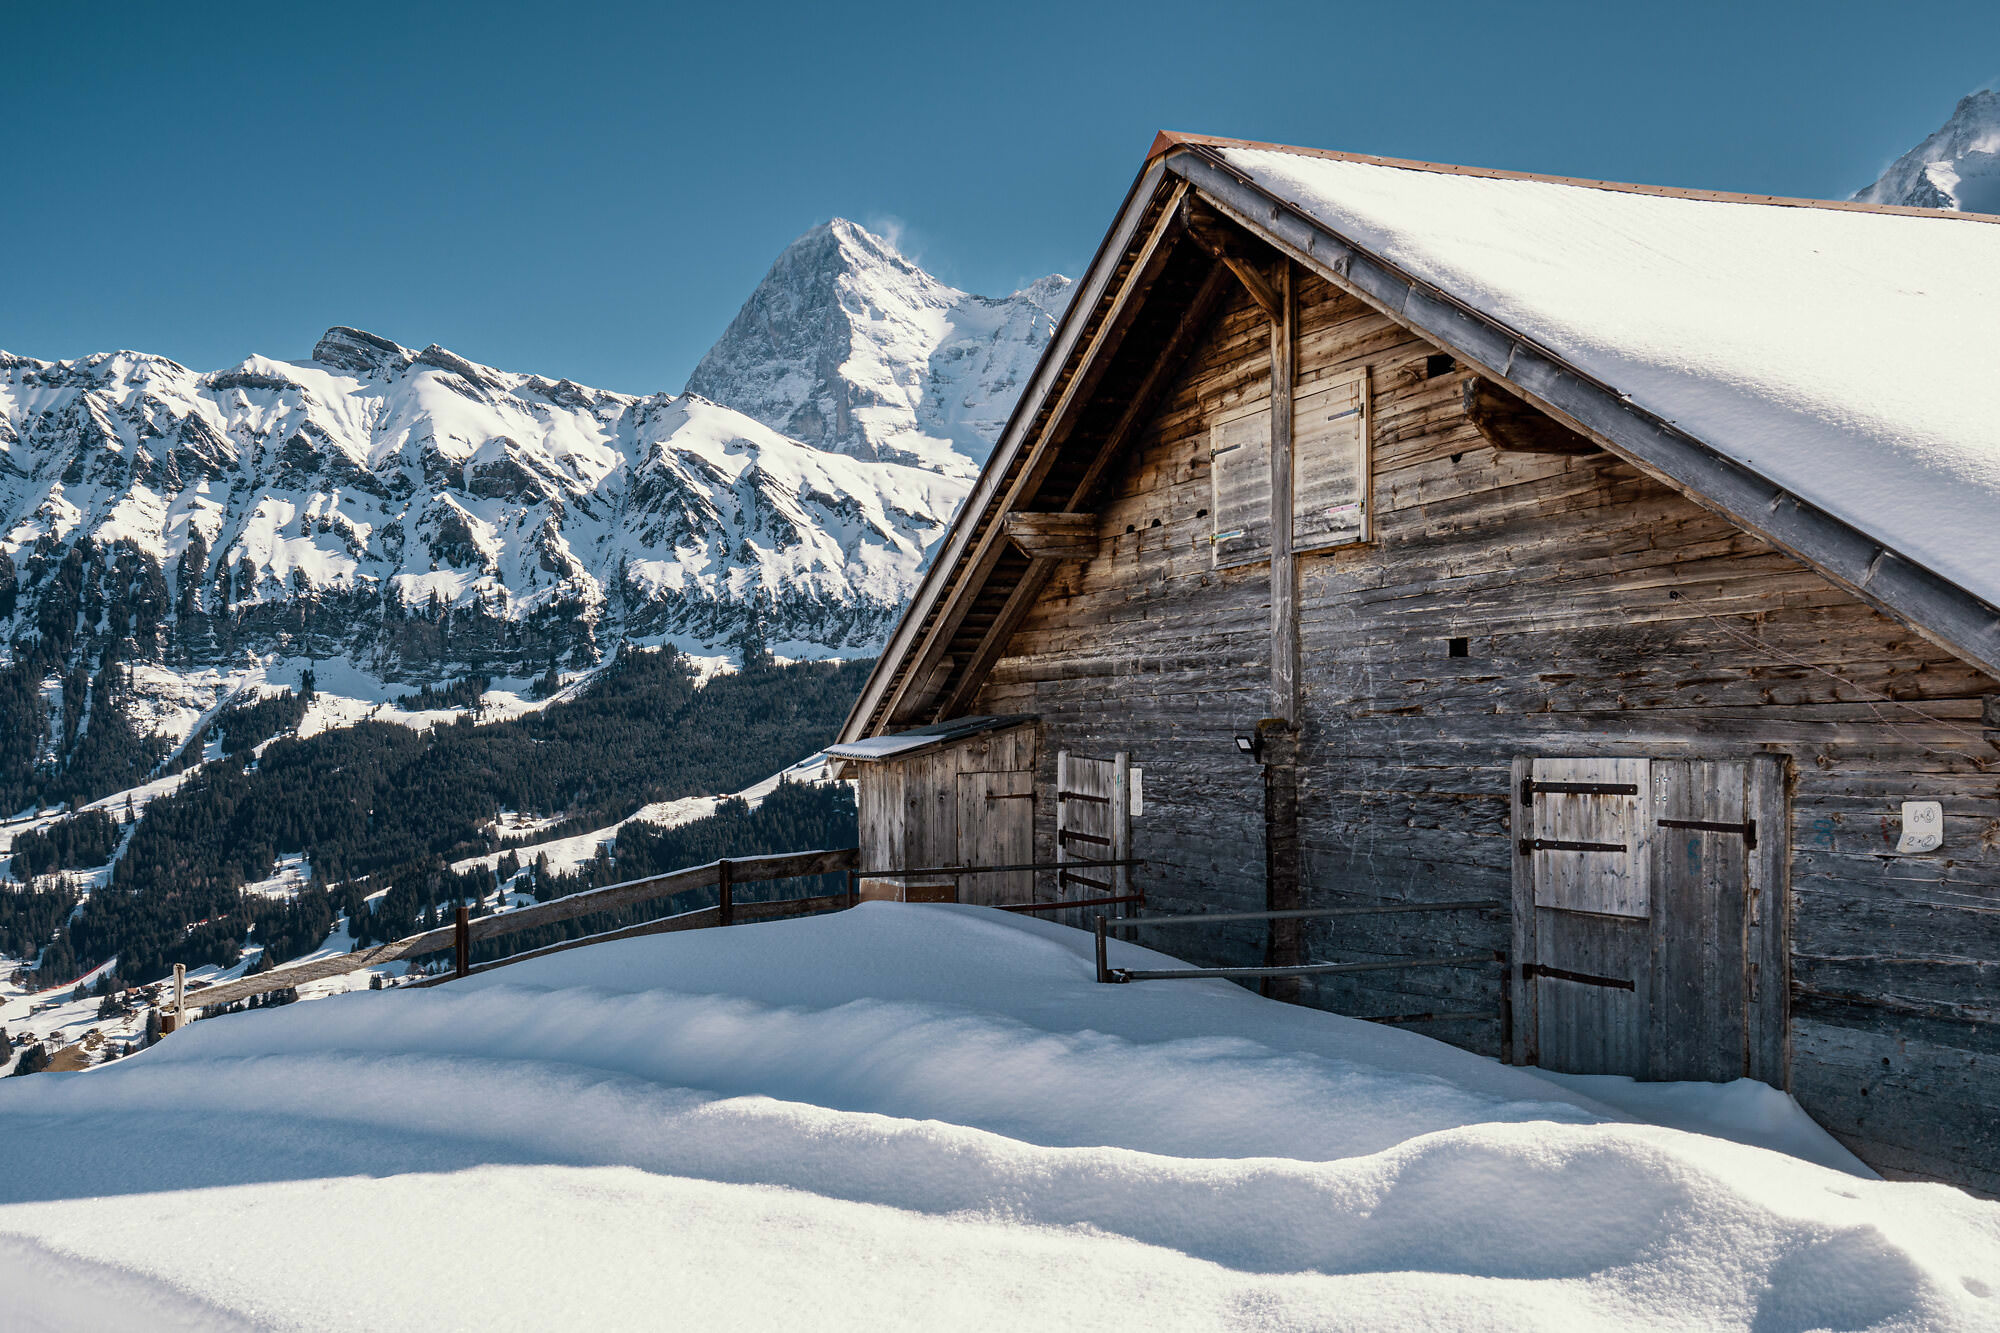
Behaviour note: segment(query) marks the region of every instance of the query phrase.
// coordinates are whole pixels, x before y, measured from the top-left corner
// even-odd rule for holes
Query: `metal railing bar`
[[[1113,905],[1145,901],[1143,894],[1128,895],[1069,901],[1036,902],[995,905],[994,910],[1027,913]],[[1111,922],[1114,928],[1125,923],[1123,919],[1115,919]]]
[[[997,866],[944,866],[897,870],[863,870],[856,872],[859,878],[903,878],[931,875],[961,875],[1032,871],[1056,871],[1090,868],[1132,867],[1147,864],[1143,859],[1120,859],[1116,860],[1073,860],[1061,863],[1033,863]]]
[[[1349,963],[1296,965],[1271,967],[1237,967],[1155,970],[1108,969],[1108,980],[1118,982],[1164,979],[1229,979],[1367,972],[1412,968],[1476,966],[1504,962],[1506,957],[1496,951],[1474,955]]]
[[[1414,903],[1379,906],[1291,909],[1278,911],[1215,913],[1126,918],[1118,924],[1129,926],[1196,924],[1389,914],[1430,911],[1500,909],[1504,904],[1485,900],[1468,900],[1432,903]]]

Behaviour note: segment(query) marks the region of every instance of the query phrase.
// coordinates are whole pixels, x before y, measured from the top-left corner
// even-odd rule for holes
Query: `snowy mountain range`
[[[1069,283],[1058,276],[996,301],[948,288],[858,225],[835,219],[787,249],[683,393],[636,397],[477,364],[435,345],[416,351],[374,334],[337,326],[300,362],[253,356],[225,370],[197,373],[166,358],[124,351],[53,363],[0,352],[0,636],[16,651],[57,640],[79,651],[124,629],[127,657],[196,666],[258,654],[352,660],[384,680],[434,679],[459,670],[522,676],[550,662],[587,666],[621,637],[711,651],[737,643],[752,624],[774,650],[796,656],[855,655],[879,643],[956,508],[1060,312]]]
[[[1875,183],[1853,196],[1861,202],[2000,214],[2000,90],[1985,87],[1962,98],[1944,126],[1894,162]]]

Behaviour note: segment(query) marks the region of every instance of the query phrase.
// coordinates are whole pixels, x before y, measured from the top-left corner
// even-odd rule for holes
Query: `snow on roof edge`
[[[1426,285],[1690,438],[1799,498],[1960,591],[1977,620],[2000,602],[2000,380],[1979,367],[2000,340],[2000,234],[1983,228],[1916,227],[1921,220],[1967,220],[1961,213],[1883,207],[1791,209],[1787,200],[1617,188],[1476,169],[1428,171],[1425,165],[1281,147],[1223,147],[1195,154],[1402,274]],[[1962,646],[1990,670],[1992,653]]]

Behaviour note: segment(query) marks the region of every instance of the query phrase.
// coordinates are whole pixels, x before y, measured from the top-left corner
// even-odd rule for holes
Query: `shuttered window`
[[[1365,368],[1333,379],[1317,380],[1294,397],[1292,548],[1304,551],[1370,539],[1369,380]],[[1269,403],[1265,401],[1242,406],[1210,428],[1212,544],[1216,568],[1268,560],[1270,552],[1271,464]]]
[[[1295,551],[1368,540],[1368,504],[1369,450],[1367,374],[1363,370],[1332,381],[1318,381],[1295,398],[1293,430],[1294,444],[1293,544]]]
[[[1221,568],[1270,558],[1270,413],[1268,402],[1258,402],[1215,424],[1210,433],[1214,565]]]

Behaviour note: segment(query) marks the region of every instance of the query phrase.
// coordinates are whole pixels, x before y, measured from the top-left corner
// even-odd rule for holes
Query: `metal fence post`
[[[455,977],[462,978],[468,975],[470,963],[469,908],[462,903],[455,909],[454,926]]]
[[[733,924],[734,915],[732,865],[728,859],[718,860],[718,925],[727,926]]]

